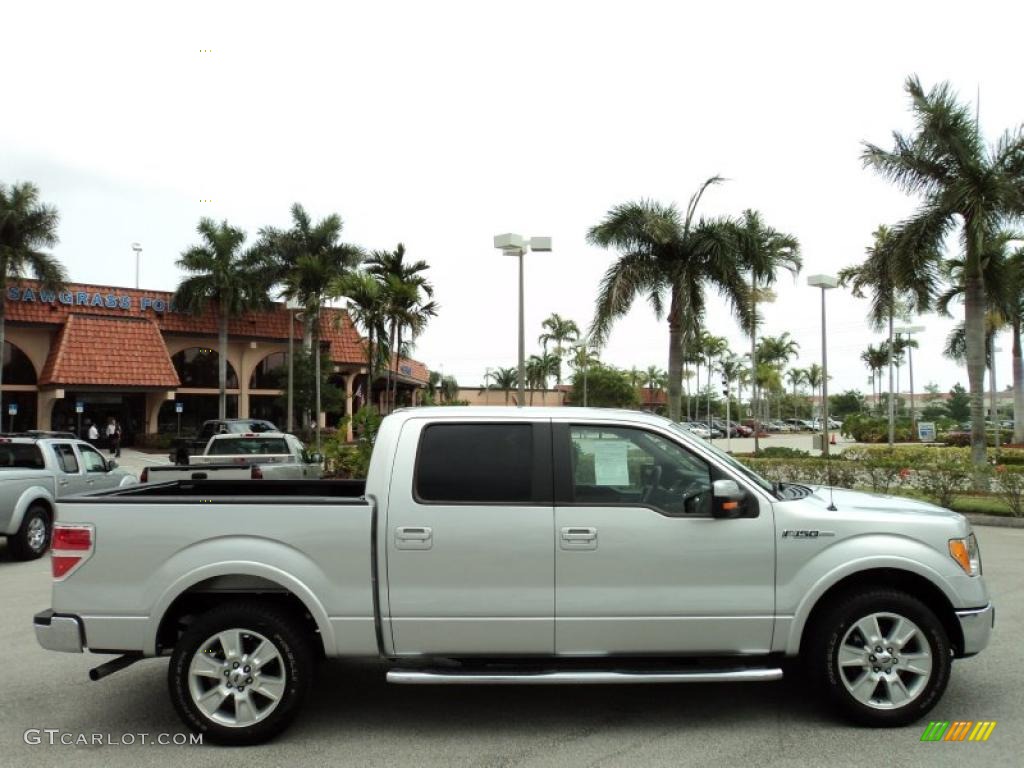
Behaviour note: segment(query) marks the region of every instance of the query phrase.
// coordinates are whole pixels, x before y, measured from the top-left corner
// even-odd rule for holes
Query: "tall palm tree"
[[[894,229],[894,270],[904,274],[917,272],[922,255],[939,250],[950,233],[959,227],[965,266],[965,323],[967,364],[971,403],[971,457],[978,470],[976,484],[982,486],[982,470],[987,456],[983,400],[985,363],[985,315],[988,308],[983,280],[985,240],[1009,217],[1024,215],[1024,130],[1020,127],[1006,134],[994,145],[986,145],[975,116],[966,104],[961,103],[947,82],[925,91],[916,75],[905,82],[915,126],[912,135],[894,134],[894,147],[890,150],[866,143],[862,156],[864,163],[907,193],[922,198],[918,210]]]
[[[556,383],[560,386],[562,382],[561,362],[564,358],[567,349],[566,345],[571,344],[579,339],[581,334],[578,326],[572,319],[562,318],[558,313],[553,313],[541,323],[545,331],[540,336],[538,340],[542,345],[546,356],[548,350],[547,346],[550,342],[555,344],[555,353],[559,362],[556,374]]]
[[[356,268],[364,257],[362,248],[340,241],[344,223],[338,214],[330,214],[315,224],[302,205],[297,202],[291,206],[292,227],[284,232],[270,227],[261,230],[261,249],[272,255],[276,262],[276,277],[282,288],[282,295],[301,304],[307,326],[306,335],[314,352],[315,400],[315,428],[317,451],[320,448],[321,373],[320,324],[323,305],[340,278]]]
[[[807,378],[807,374],[806,370],[797,368],[792,368],[787,371],[786,379],[792,387],[793,401],[794,399],[793,410],[794,419],[797,417],[797,407],[796,400],[798,387],[805,382]]]
[[[243,249],[246,236],[245,232],[228,224],[226,220],[217,223],[213,219],[203,217],[195,228],[202,242],[183,251],[176,263],[188,275],[179,283],[174,296],[174,304],[187,312],[199,314],[209,305],[213,305],[218,325],[218,418],[226,418],[226,394],[229,320],[247,311],[270,305],[268,293],[274,278],[273,266],[261,248]]]
[[[749,322],[749,297],[738,260],[734,224],[726,219],[696,219],[696,211],[706,189],[722,180],[716,176],[705,181],[690,199],[685,214],[681,215],[675,207],[646,200],[624,203],[610,210],[604,220],[588,231],[588,242],[603,248],[615,248],[621,254],[603,275],[590,335],[599,343],[606,338],[614,321],[628,312],[637,296],[646,296],[658,320],[667,315],[669,328],[668,381],[669,418],[680,419],[682,370],[685,347],[696,339],[706,307],[706,288],[710,287],[719,292],[744,323]]]
[[[329,298],[347,298],[347,313],[354,323],[363,330],[366,340],[364,349],[367,368],[367,394],[380,371],[384,361],[390,357],[390,349],[387,343],[387,320],[385,309],[383,288],[380,282],[371,275],[363,271],[354,271],[343,275],[334,281],[328,291]],[[335,321],[341,323],[340,314]]]
[[[823,370],[821,366],[816,363],[812,363],[805,371],[805,381],[811,388],[813,397],[819,397],[819,403],[824,403],[820,398],[822,391],[822,386],[824,382]]]
[[[861,358],[871,373],[873,392],[876,408],[878,407],[880,401],[881,385],[881,379],[882,373],[888,361],[888,348],[884,343],[878,346],[869,344],[866,350],[861,354]]]
[[[2,378],[6,348],[5,331],[5,313],[8,281],[22,278],[29,274],[40,281],[41,287],[54,291],[61,290],[67,278],[64,266],[43,249],[55,247],[59,241],[57,230],[59,216],[55,208],[40,202],[38,189],[28,181],[7,186],[0,184],[0,407],[2,407]]]
[[[367,262],[366,270],[383,282],[391,345],[399,355],[405,334],[414,339],[424,330],[429,320],[437,314],[439,306],[433,299],[433,286],[426,276],[429,265],[425,260],[410,261],[406,259],[406,252],[403,244],[399,242],[393,251],[380,250],[372,252]],[[398,381],[392,374],[389,363],[387,385],[390,410],[397,400]]]
[[[763,336],[757,344],[757,360],[780,369],[785,367],[791,358],[796,357],[799,352],[799,343],[795,341],[787,331],[778,336]]]
[[[795,236],[780,232],[766,225],[757,211],[746,209],[742,215],[738,230],[738,249],[743,268],[749,277],[749,290],[751,306],[749,322],[745,329],[750,337],[751,351],[751,368],[756,371],[759,367],[757,353],[757,327],[759,323],[757,307],[760,298],[772,296],[771,287],[776,281],[779,270],[787,270],[795,277],[802,268],[799,241]],[[753,388],[752,402],[758,398],[758,376],[751,379]],[[759,429],[754,425],[755,453],[759,448]]]
[[[514,367],[502,367],[490,370],[484,378],[488,379],[487,388],[503,391],[505,396],[505,405],[509,405],[510,393],[517,387],[518,379],[518,370]]]
[[[719,359],[729,351],[729,344],[726,338],[713,335],[702,331],[699,344],[705,358],[707,375],[707,420],[711,421],[711,408],[713,391],[712,376]]]

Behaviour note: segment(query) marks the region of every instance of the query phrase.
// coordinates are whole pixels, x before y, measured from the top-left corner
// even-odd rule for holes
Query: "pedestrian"
[[[88,441],[94,445],[98,442],[99,438],[99,432],[97,427],[94,422],[90,422],[88,429]]]
[[[116,457],[120,458],[121,454],[122,431],[120,423],[115,419],[113,423],[114,425],[114,432],[112,438],[112,454]]]
[[[114,417],[108,417],[108,422],[106,426],[106,437],[108,444],[109,452],[111,456],[115,455],[115,443],[116,421]]]

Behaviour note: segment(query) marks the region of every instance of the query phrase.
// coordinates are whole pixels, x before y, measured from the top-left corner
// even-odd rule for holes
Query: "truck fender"
[[[50,490],[40,485],[35,485],[25,489],[16,501],[7,529],[4,533],[9,536],[18,532],[25,514],[30,506],[34,503],[40,501],[46,504],[51,511],[51,516],[55,516],[55,500]]]
[[[883,554],[860,557],[844,562],[821,575],[804,595],[794,613],[786,636],[784,652],[788,655],[796,655],[799,651],[801,640],[808,618],[822,596],[831,588],[844,579],[855,574],[876,569],[891,569],[909,572],[925,579],[938,588],[953,605],[957,605],[957,594],[947,579],[935,569],[917,559],[889,554]],[[813,568],[813,560],[804,567]],[[930,553],[934,553],[930,548],[920,545]]]
[[[321,602],[306,585],[285,571],[265,563],[249,561],[236,560],[215,563],[195,569],[175,580],[162,594],[153,606],[144,654],[148,656],[155,655],[158,630],[165,614],[175,599],[195,585],[212,577],[238,575],[261,577],[278,585],[297,597],[309,612],[317,626],[326,652],[331,654],[335,647],[334,633],[326,611]]]

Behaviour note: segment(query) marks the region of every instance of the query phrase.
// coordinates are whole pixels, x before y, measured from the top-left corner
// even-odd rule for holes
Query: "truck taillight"
[[[257,465],[253,465],[251,468],[251,479],[263,479],[263,473],[261,467]]]
[[[51,546],[51,571],[54,580],[63,580],[88,559],[93,552],[95,539],[93,526],[88,524],[68,524],[56,523],[53,528]]]
[[[149,478],[149,468],[145,467],[142,471],[139,479],[140,483],[144,483],[148,482]]]

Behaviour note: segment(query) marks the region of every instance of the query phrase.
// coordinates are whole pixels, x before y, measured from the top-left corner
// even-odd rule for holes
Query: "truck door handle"
[[[570,550],[581,549],[592,550],[597,548],[598,538],[598,532],[596,528],[592,527],[565,527],[560,529],[560,547],[564,550]]]
[[[69,481],[65,479],[63,479],[59,481],[59,484],[62,486],[67,486]]]
[[[395,541],[397,549],[414,550],[426,550],[432,548],[432,529],[428,527],[403,526],[395,528]]]

